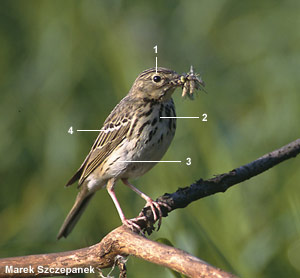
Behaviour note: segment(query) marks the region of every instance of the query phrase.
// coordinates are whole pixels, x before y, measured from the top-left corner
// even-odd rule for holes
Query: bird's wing
[[[129,115],[131,111],[127,114],[123,113],[120,103],[111,113],[105,122],[99,134],[92,147],[90,152],[80,167],[75,174],[70,180],[67,184],[67,186],[72,184],[79,179],[79,187],[87,177],[109,156],[126,137],[132,123],[132,119]]]

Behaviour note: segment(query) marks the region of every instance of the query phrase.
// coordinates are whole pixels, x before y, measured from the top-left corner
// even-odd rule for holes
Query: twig
[[[221,192],[225,192],[228,188],[251,178],[273,167],[286,160],[297,156],[300,152],[300,138],[280,148],[267,154],[247,164],[232,170],[230,172],[218,175],[213,178],[206,180],[199,180],[189,186],[184,188],[180,188],[175,192],[171,194],[167,193],[157,199],[156,201],[166,204],[166,206],[160,205],[164,217],[168,216],[168,213],[178,208],[183,208],[195,201],[208,196]],[[146,216],[146,220],[141,220],[137,223],[150,235],[154,229],[152,212],[150,207],[145,207],[140,214],[140,216]]]

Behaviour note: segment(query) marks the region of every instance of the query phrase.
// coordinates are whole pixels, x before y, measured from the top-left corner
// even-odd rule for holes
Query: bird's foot
[[[135,217],[137,218],[128,219],[124,218],[122,221],[123,225],[124,225],[130,229],[134,232],[135,232],[139,233],[144,234],[141,228],[137,223],[137,222],[141,220],[145,220],[145,217]]]
[[[158,219],[158,224],[157,231],[159,230],[162,222],[162,216],[161,206],[163,206],[167,208],[169,210],[171,210],[171,207],[165,203],[158,201],[159,202],[153,201],[151,198],[150,200],[148,199],[146,204],[145,207],[150,207],[153,215],[154,222],[156,222]],[[158,217],[157,214],[156,210],[158,211],[159,215]]]

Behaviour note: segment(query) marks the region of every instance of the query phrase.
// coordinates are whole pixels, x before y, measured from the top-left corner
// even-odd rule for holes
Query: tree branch
[[[21,278],[30,277],[44,277],[65,275],[67,271],[77,271],[81,268],[85,268],[89,272],[98,271],[96,270],[110,267],[115,264],[115,257],[122,256],[132,255],[156,264],[170,268],[190,277],[199,277],[204,278],[208,277],[229,278],[234,277],[233,275],[214,267],[203,261],[181,250],[150,240],[131,231],[126,227],[122,226],[117,228],[104,237],[100,243],[86,248],[66,252],[47,254],[0,259],[0,278],[16,277],[16,273],[6,273],[10,266],[17,270],[30,266],[34,273],[21,273],[17,276]],[[58,273],[50,273],[46,271],[46,267],[53,272],[58,271]],[[40,269],[41,273],[37,273]]]
[[[206,180],[199,180],[189,186],[184,188],[180,188],[175,192],[171,194],[167,193],[155,200],[166,205],[160,205],[164,217],[168,216],[168,213],[178,208],[183,208],[195,201],[200,199],[220,192],[224,192],[232,186],[242,182],[262,173],[286,160],[297,156],[300,152],[300,139],[298,139],[282,147],[259,158],[254,161],[230,171],[230,172],[218,175],[213,178]],[[145,207],[142,211],[139,216],[145,216],[146,220],[141,219],[137,223],[150,235],[154,229],[152,212],[150,207]]]
[[[59,269],[66,272],[69,268],[75,271],[79,268],[92,267],[100,269],[110,267],[115,264],[115,258],[119,256],[125,256],[132,255],[163,266],[173,269],[190,277],[234,277],[233,275],[214,267],[199,259],[181,250],[152,241],[129,230],[125,227],[121,226],[110,233],[98,244],[82,249],[67,252],[19,257],[0,259],[0,278],[5,277],[17,277],[15,273],[7,273],[7,267],[11,266],[17,270],[31,266],[35,270],[34,274],[30,273],[21,273],[17,275],[19,277],[32,277],[61,276],[66,274],[60,271],[59,273],[48,273],[44,272],[38,273],[38,266],[47,267],[54,270]],[[252,162],[226,173],[205,181],[201,179],[189,187],[178,189],[175,193],[163,195],[156,200],[163,204],[160,206],[164,216],[167,216],[172,210],[185,207],[192,202],[204,197],[220,192],[224,192],[230,187],[257,175],[290,158],[295,157],[300,153],[300,139],[297,140],[281,148],[263,156]],[[138,224],[149,233],[153,232],[154,226],[153,216],[150,208],[146,207],[142,211],[139,216],[145,216],[144,219],[138,221]]]

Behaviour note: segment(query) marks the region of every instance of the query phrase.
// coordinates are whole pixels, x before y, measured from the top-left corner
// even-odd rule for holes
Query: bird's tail
[[[70,233],[76,224],[89,202],[92,198],[94,194],[94,193],[87,194],[83,192],[83,190],[78,193],[75,203],[73,206],[71,210],[67,216],[62,226],[61,227],[57,236],[57,239],[60,239],[62,237],[67,237]]]

